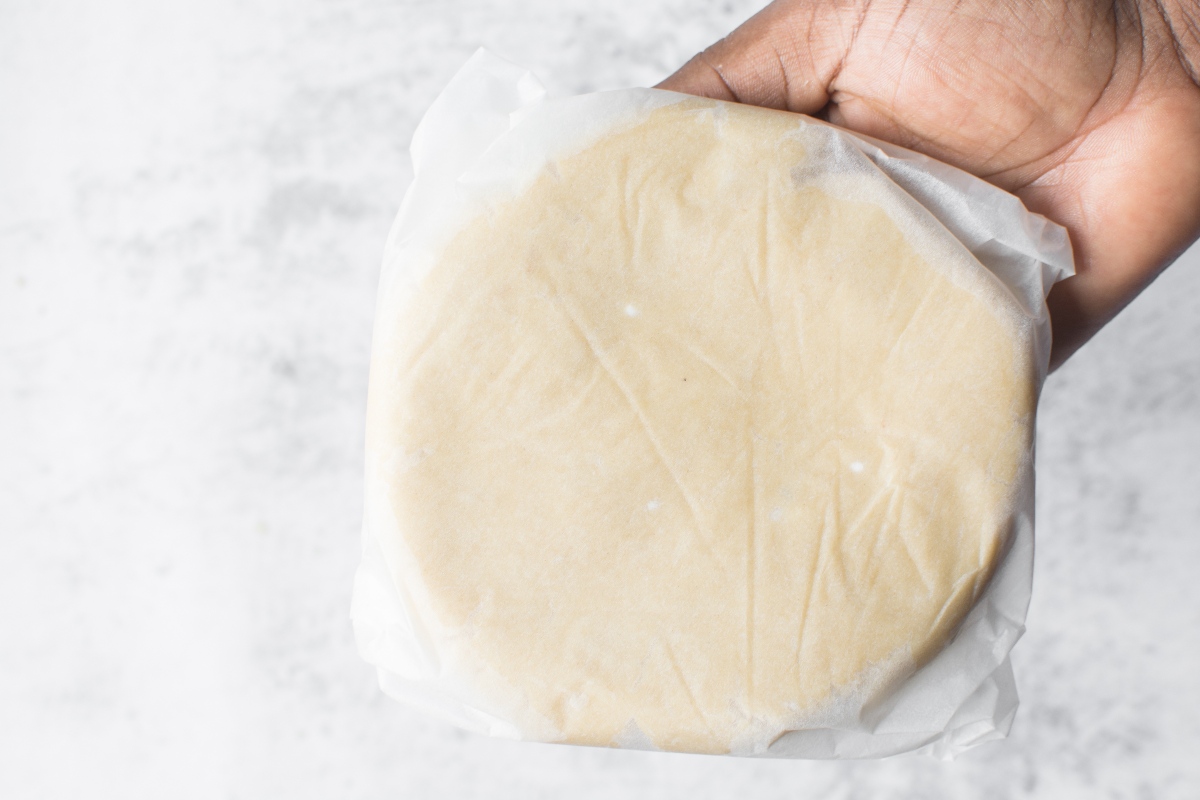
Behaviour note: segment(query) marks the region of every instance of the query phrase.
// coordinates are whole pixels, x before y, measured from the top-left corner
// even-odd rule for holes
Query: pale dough
[[[497,205],[459,231],[421,285],[416,302],[383,331],[374,360],[368,425],[369,457],[383,476],[400,537],[382,544],[390,562],[430,614],[426,627],[472,657],[479,693],[493,713],[543,721],[538,737],[608,746],[633,739],[663,749],[724,753],[814,719],[845,696],[862,700],[928,660],[943,645],[987,582],[1004,543],[1015,490],[1028,471],[1036,390],[1027,339],[999,294],[970,288],[987,284],[975,263],[932,265],[886,212],[887,192],[875,203],[837,199],[804,179],[818,170],[794,115],[695,100],[658,109],[640,123],[551,164],[519,197]]]

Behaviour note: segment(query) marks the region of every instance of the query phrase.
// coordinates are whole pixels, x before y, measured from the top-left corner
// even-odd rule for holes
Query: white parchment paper
[[[686,99],[682,94],[635,88],[551,101],[531,72],[480,50],[469,60],[433,104],[414,133],[411,149],[415,175],[387,242],[379,298],[379,318],[404,308],[449,237],[491,200],[516,193],[534,179],[549,158],[580,150],[607,132],[634,124],[650,110]],[[792,731],[739,754],[802,758],[869,758],[916,750],[947,758],[979,743],[1006,736],[1017,709],[1017,694],[1008,655],[1021,633],[1030,595],[1033,559],[1033,471],[1015,507],[1007,551],[990,583],[945,649],[881,701],[852,710],[815,728]],[[916,153],[807,120],[828,130],[826,157],[846,166],[846,171],[880,170],[903,192],[927,230],[930,216],[975,257],[1014,299],[1032,328],[1039,387],[1047,372],[1051,331],[1044,297],[1053,283],[1073,273],[1070,244],[1064,228],[1028,212],[1017,198],[973,176]],[[471,689],[444,669],[422,611],[395,570],[385,562],[379,540],[398,534],[377,475],[367,470],[362,563],[355,581],[352,616],[360,653],[378,669],[382,688],[389,695],[467,729],[510,738],[530,737],[518,724],[485,711]]]

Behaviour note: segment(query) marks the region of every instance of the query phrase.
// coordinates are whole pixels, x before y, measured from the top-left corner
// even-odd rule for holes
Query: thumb
[[[776,0],[729,35],[698,54],[656,88],[814,115],[829,102],[829,89],[849,49],[865,9],[827,0]]]

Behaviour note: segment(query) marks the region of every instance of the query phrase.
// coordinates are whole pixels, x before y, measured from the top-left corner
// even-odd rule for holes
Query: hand
[[[1200,234],[1200,2],[1196,0],[827,0],[778,0],[688,63],[659,88],[818,115],[835,124],[924,153],[964,169],[1016,194],[1029,207],[1068,228],[1076,256],[1077,275],[1055,286],[1049,297],[1054,339],[1051,363],[1055,368],[1102,327]]]

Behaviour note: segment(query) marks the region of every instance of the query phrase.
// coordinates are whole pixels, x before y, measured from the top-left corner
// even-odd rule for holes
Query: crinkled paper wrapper
[[[549,101],[540,82],[528,71],[481,50],[468,61],[433,104],[414,133],[411,150],[415,174],[387,242],[379,299],[379,320],[401,312],[451,236],[491,201],[513,196],[529,185],[551,157],[577,152],[607,132],[633,124],[654,109],[685,100],[687,95],[648,89],[628,89]],[[795,730],[736,754],[797,758],[874,758],[913,750],[948,759],[977,744],[1006,736],[1019,704],[1008,654],[1021,634],[1032,586],[1034,486],[1031,471],[1017,501],[1011,539],[992,579],[945,648],[883,700],[822,728]],[[800,118],[828,133],[824,156],[848,172],[880,170],[919,203],[1004,284],[1032,324],[1038,387],[1046,375],[1051,339],[1045,296],[1054,282],[1074,273],[1066,230],[1026,210],[1017,198],[971,175],[911,151],[855,135],[812,119]],[[515,725],[473,706],[471,687],[460,685],[441,668],[434,636],[419,616],[406,588],[386,565],[379,541],[400,535],[382,490],[373,487],[383,476],[367,475],[362,563],[355,580],[352,615],[359,651],[378,670],[381,686],[391,696],[463,728],[495,736],[524,739]]]

